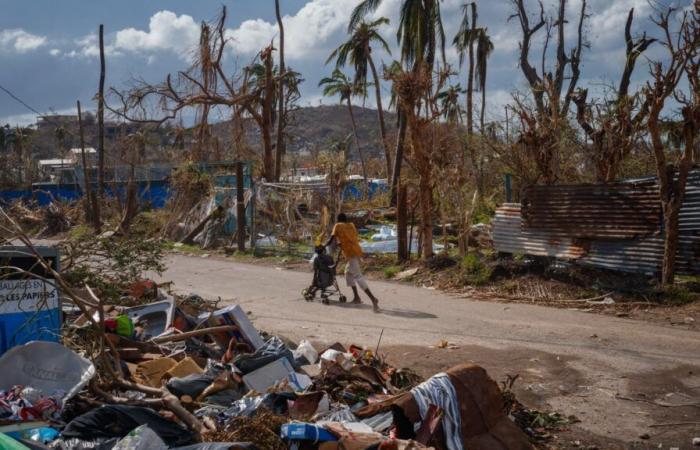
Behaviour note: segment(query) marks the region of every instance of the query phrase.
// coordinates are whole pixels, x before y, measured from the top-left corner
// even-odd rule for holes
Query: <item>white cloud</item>
[[[70,58],[81,57],[85,57],[90,58],[99,56],[99,38],[97,34],[93,33],[77,39],[74,42],[78,48],[64,54]],[[120,56],[122,53],[118,51],[113,43],[105,43],[104,48],[105,54],[108,56]]]
[[[335,46],[336,42],[329,42],[332,37],[346,28],[349,17],[357,1],[319,0],[310,0],[296,14],[283,16],[283,22],[285,29],[285,55],[292,59],[326,58],[331,46]],[[278,40],[278,27],[276,23],[268,22],[261,19],[244,21],[238,28],[229,31],[229,35],[233,40],[234,49],[237,53],[250,54],[255,54],[268,44],[273,39]]]
[[[59,56],[61,54],[61,50],[56,48],[54,48],[49,51],[50,55],[55,56]]]
[[[161,50],[168,50],[183,55],[190,53],[199,40],[200,26],[191,16],[184,14],[179,16],[170,11],[164,10],[156,13],[150,18],[148,31],[138,30],[134,28],[129,28],[118,31],[114,42],[114,49],[136,52],[149,52]]]
[[[37,49],[45,44],[48,39],[44,36],[35,35],[27,32],[22,29],[6,29],[0,31],[0,50],[10,50],[12,49],[18,53],[26,53]]]

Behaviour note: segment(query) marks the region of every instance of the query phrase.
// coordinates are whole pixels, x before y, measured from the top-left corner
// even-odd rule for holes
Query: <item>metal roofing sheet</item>
[[[580,228],[569,229],[562,227],[554,227],[550,230],[532,228],[522,219],[520,204],[509,203],[497,208],[494,223],[494,244],[497,251],[508,253],[520,253],[574,260],[580,264],[628,272],[654,274],[660,272],[663,258],[663,232],[659,225],[649,234],[631,239],[617,238],[611,233],[602,233],[605,238],[581,239],[576,235]],[[685,200],[680,215],[679,240],[676,271],[680,274],[700,274],[700,172],[693,172],[689,178]],[[598,222],[601,227],[606,224],[602,216]],[[639,181],[648,183],[648,179]]]

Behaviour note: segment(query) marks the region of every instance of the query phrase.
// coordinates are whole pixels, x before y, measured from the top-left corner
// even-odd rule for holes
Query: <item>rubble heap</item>
[[[532,449],[528,436],[515,424],[499,387],[480,366],[464,364],[424,380],[410,370],[393,368],[376,352],[355,345],[320,348],[305,340],[297,344],[258,331],[240,306],[219,307],[196,296],[178,298],[147,282],[132,290],[144,304],[128,307],[96,305],[76,310],[66,323],[63,343],[33,342],[12,348],[0,358],[0,423],[2,448],[109,449],[294,449]]]

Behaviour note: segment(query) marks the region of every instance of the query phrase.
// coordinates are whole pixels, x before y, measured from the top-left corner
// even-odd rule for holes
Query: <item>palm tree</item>
[[[466,105],[467,113],[467,130],[469,138],[473,132],[473,101],[474,61],[474,43],[476,40],[476,22],[477,16],[475,3],[463,4],[463,17],[458,31],[454,38],[453,43],[459,53],[459,63],[461,68],[464,64],[465,54],[468,54],[469,64],[467,78],[467,101]],[[471,21],[470,18],[470,11],[471,13]]]
[[[459,104],[459,97],[466,92],[459,83],[456,85],[451,85],[438,94],[437,98],[439,101],[441,106],[442,114],[446,121],[451,124],[455,124],[461,122],[462,118],[463,109]]]
[[[476,65],[476,82],[482,94],[480,116],[480,124],[481,132],[484,133],[484,115],[486,99],[486,88],[487,68],[488,60],[494,49],[494,45],[490,37],[487,32],[487,28],[480,28],[477,36]]]
[[[61,155],[63,155],[66,149],[67,130],[61,125],[55,128],[54,132],[54,136],[56,140],[57,146],[60,151]]]
[[[336,59],[336,69],[345,66],[348,61],[354,66],[355,71],[354,84],[359,85],[367,85],[368,69],[371,70],[374,83],[380,130],[380,134],[385,154],[386,170],[387,178],[391,179],[391,157],[386,134],[386,129],[382,104],[380,80],[372,55],[372,44],[375,43],[390,54],[390,47],[378,32],[379,26],[390,23],[387,18],[382,17],[372,22],[360,21],[350,32],[350,38],[331,53],[326,62]]]
[[[334,96],[339,95],[341,103],[346,102],[351,120],[353,132],[363,173],[365,192],[366,195],[368,176],[366,169],[364,155],[361,148],[358,135],[356,123],[354,116],[351,99],[354,96],[366,96],[366,90],[365,86],[354,83],[339,69],[335,69],[330,77],[325,77],[319,82],[319,86],[323,86],[323,96]]]
[[[403,0],[400,16],[397,38],[401,46],[401,62],[407,65],[412,65],[413,69],[425,64],[432,70],[438,48],[445,64],[445,36],[440,9],[440,0]],[[397,187],[400,176],[407,125],[405,115],[399,107],[398,112],[399,119],[396,151],[391,183],[391,201],[395,204]],[[352,30],[369,14],[375,11],[381,4],[383,0],[362,0],[352,12],[348,30]]]

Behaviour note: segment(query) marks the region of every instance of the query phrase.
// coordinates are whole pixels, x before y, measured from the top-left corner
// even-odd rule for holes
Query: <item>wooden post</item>
[[[245,251],[245,219],[244,186],[244,177],[243,162],[239,161],[236,164],[236,183],[237,215],[236,219],[237,227],[237,241],[238,251],[242,252]]]
[[[250,241],[249,246],[254,256],[255,255],[257,234],[256,227],[256,187],[254,183],[253,177],[251,175],[250,179],[251,187],[251,199],[249,204],[250,206],[251,223],[250,230]],[[250,174],[250,166],[248,166],[249,172]]]
[[[279,76],[278,91],[277,95],[278,99],[277,127],[275,165],[275,177],[274,181],[279,181],[281,175],[282,163],[282,158],[285,152],[284,130],[285,128],[285,97],[284,92],[286,72],[285,61],[285,38],[283,21],[280,11],[280,1],[276,0],[275,3],[276,16],[279,30]]]
[[[407,195],[407,191],[406,187],[403,183],[399,183],[398,188],[397,218],[397,222],[398,258],[402,262],[409,260],[408,249],[408,226]]]
[[[103,38],[104,26],[100,23],[99,30],[100,69],[100,71],[97,118],[98,120],[98,164],[99,168],[98,177],[98,186],[100,198],[103,198],[105,194],[105,158],[104,135],[104,94],[105,72],[104,37]]]
[[[81,106],[80,101],[77,101],[77,108],[80,139],[81,151],[81,156],[84,174],[85,203],[86,215],[86,221],[92,221],[95,232],[100,234],[101,230],[100,215],[99,204],[92,189],[85,150],[84,128],[83,127]]]

